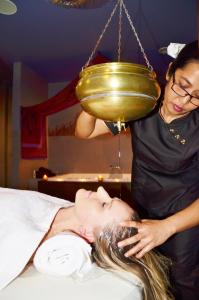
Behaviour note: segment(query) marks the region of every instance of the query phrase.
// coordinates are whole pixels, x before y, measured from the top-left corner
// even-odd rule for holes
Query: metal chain
[[[88,60],[84,66],[83,68],[86,68],[90,63],[101,41],[101,40],[103,37],[113,17],[119,4],[121,0],[118,0],[112,11],[110,16],[106,24],[105,25],[105,26],[97,41],[95,46]]]
[[[146,63],[149,70],[153,72],[153,68],[151,64],[150,64],[144,49],[139,38],[137,33],[130,16],[126,7],[123,1],[124,0],[118,0],[112,11],[110,16],[102,31],[94,47],[88,60],[82,69],[86,68],[90,63],[102,39],[114,15],[117,9],[118,5],[120,6],[119,11],[119,27],[118,46],[118,61],[120,61],[121,57],[121,46],[122,28],[122,6],[130,24],[132,30],[135,36]]]
[[[148,68],[149,68],[150,71],[153,71],[153,68],[151,64],[150,64],[146,54],[143,47],[142,46],[141,42],[139,38],[135,28],[129,14],[127,9],[123,1],[124,0],[121,0],[122,4],[128,20],[135,36],[138,43],[141,51],[142,53]]]
[[[122,31],[122,0],[118,1],[120,2],[119,13],[119,23],[118,38],[118,63],[121,59],[121,47]]]

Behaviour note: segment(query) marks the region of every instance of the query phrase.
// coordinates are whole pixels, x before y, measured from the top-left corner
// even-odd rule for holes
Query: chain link
[[[119,23],[118,38],[118,63],[121,59],[121,47],[122,31],[122,0],[120,0],[119,3],[120,4],[119,7]]]
[[[118,0],[112,11],[110,16],[106,24],[105,25],[104,30],[103,28],[102,32],[99,37],[90,56],[88,60],[83,68],[86,68],[90,63],[101,41],[101,40],[103,37],[113,17],[119,4],[121,0]]]
[[[133,32],[139,45],[140,49],[142,53],[148,68],[149,68],[150,71],[153,71],[153,68],[151,64],[150,64],[146,54],[139,38],[135,28],[129,14],[127,9],[123,1],[124,0],[121,0],[122,4],[128,20],[132,29]]]
[[[142,54],[149,70],[153,72],[153,68],[148,59],[144,49],[139,38],[137,33],[130,16],[128,11],[125,5],[123,0],[117,0],[116,4],[113,9],[109,18],[102,31],[94,47],[88,60],[82,69],[86,68],[90,63],[102,39],[114,15],[119,5],[119,24],[118,43],[118,61],[122,60],[121,59],[121,48],[122,30],[122,6],[129,22],[132,30],[135,36],[139,46]]]

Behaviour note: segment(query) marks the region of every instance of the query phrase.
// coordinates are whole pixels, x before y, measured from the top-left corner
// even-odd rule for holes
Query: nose
[[[185,104],[189,103],[192,97],[192,96],[188,94],[188,95],[185,96],[180,99],[181,101],[181,103]]]
[[[106,191],[101,185],[97,190],[97,194],[100,200],[100,201],[108,203],[111,203],[112,201],[112,199]]]

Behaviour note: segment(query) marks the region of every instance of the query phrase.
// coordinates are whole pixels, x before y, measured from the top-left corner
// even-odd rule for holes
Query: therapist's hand
[[[120,225],[124,227],[132,227],[137,228],[138,232],[137,234],[133,236],[118,243],[118,247],[122,247],[136,243],[138,243],[128,251],[125,254],[125,256],[129,256],[134,255],[138,258],[141,258],[144,254],[148,252],[155,247],[156,247],[164,243],[168,238],[174,234],[168,221],[166,219],[164,220],[142,220],[141,222],[133,221],[126,221],[121,223]]]

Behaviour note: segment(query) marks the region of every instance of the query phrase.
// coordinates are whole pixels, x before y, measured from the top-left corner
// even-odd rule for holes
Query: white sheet
[[[75,280],[71,277],[62,277],[48,276],[37,272],[33,266],[29,267],[26,271],[19,276],[21,272],[47,231],[56,213],[60,207],[66,207],[74,204],[67,201],[36,192],[0,188],[0,288],[4,287],[0,292],[0,300],[97,300],[142,300],[142,288],[136,277],[131,279],[122,277],[103,270],[96,267],[97,271],[85,277],[80,281]]]
[[[21,273],[27,263],[43,238],[48,231],[55,215],[60,207],[66,207],[73,205],[71,202],[37,192],[0,188],[0,290],[8,284]]]
[[[142,300],[142,289],[135,277],[132,281],[132,283],[130,278],[117,273],[115,274],[96,267],[95,271],[89,276],[83,280],[79,281],[69,277],[63,277],[47,276],[36,271],[32,265],[19,277],[4,289],[0,293],[0,300]]]

